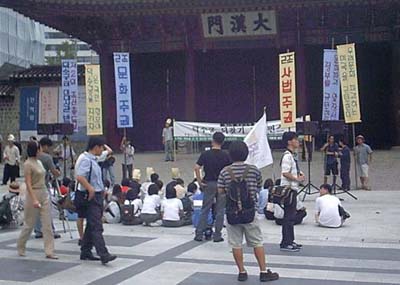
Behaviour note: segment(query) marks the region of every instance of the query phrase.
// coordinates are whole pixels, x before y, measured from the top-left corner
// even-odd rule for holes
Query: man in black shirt
[[[215,242],[222,242],[223,240],[221,233],[223,227],[225,202],[225,195],[221,194],[218,194],[217,187],[217,183],[220,172],[225,167],[231,164],[229,155],[221,150],[225,137],[220,131],[213,134],[212,149],[202,153],[195,166],[195,170],[197,181],[200,183],[201,189],[204,194],[202,209],[194,240],[199,241],[203,241],[203,233],[207,226],[208,215],[216,198],[215,217],[215,232],[213,238]],[[202,167],[205,174],[203,179],[201,176],[200,171]]]

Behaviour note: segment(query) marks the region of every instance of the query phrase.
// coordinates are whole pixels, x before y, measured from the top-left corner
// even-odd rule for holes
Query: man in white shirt
[[[3,185],[6,185],[9,179],[12,183],[13,182],[15,181],[17,176],[18,176],[18,172],[19,168],[18,167],[20,160],[20,152],[18,148],[14,143],[15,142],[15,138],[11,133],[7,138],[7,144],[4,149],[3,158],[5,163],[3,175]]]
[[[341,207],[341,203],[339,199],[331,194],[332,193],[332,189],[331,185],[327,184],[323,184],[320,188],[320,196],[316,200],[316,213],[315,217],[316,223],[323,227],[338,228],[342,226],[344,220],[341,216],[339,211],[339,207]]]
[[[123,179],[127,178],[132,179],[134,158],[135,149],[132,145],[130,141],[124,136],[121,142],[120,147],[121,150],[124,156],[123,158],[122,165],[122,177]]]

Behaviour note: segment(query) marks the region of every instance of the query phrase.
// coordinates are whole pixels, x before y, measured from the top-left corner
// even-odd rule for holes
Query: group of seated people
[[[328,184],[323,184],[320,188],[320,195],[316,200],[316,208],[315,220],[318,225],[322,227],[335,228],[341,227],[346,219],[348,219],[350,216],[343,208],[340,201],[336,196],[332,195],[332,186]],[[258,201],[257,212],[262,215],[263,214],[267,220],[272,220],[278,225],[282,225],[282,221],[284,214],[284,210],[280,204],[273,203],[272,191],[273,187],[280,185],[280,179],[276,179],[275,184],[272,179],[267,179],[264,183],[263,189],[258,194]],[[296,214],[293,219],[295,225],[301,224],[307,215],[307,211],[302,202],[301,202],[298,197],[296,210]]]

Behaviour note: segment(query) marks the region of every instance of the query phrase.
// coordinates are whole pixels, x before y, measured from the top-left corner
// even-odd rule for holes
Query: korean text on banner
[[[296,85],[295,62],[295,52],[280,54],[279,57],[280,77],[279,78],[280,102],[280,112],[281,124],[282,128],[294,128],[296,123]]]
[[[248,145],[249,153],[247,158],[246,163],[254,165],[260,169],[269,165],[273,163],[273,159],[267,136],[267,121],[266,113],[260,118],[260,119],[254,126],[250,133],[245,137],[244,142]]]
[[[75,133],[78,131],[77,115],[78,117],[78,85],[77,62],[75,59],[68,59],[66,60],[62,60],[62,105],[62,109],[60,110],[62,114],[62,118],[61,122],[65,123],[69,123],[73,124]]]
[[[39,124],[54,124],[58,122],[58,107],[59,87],[41,87],[39,95]]]
[[[339,71],[337,51],[330,49],[324,49],[323,68],[323,100],[322,121],[339,120],[340,104],[340,88]]]
[[[20,130],[22,131],[33,130],[37,130],[38,116],[38,109],[39,87],[27,87],[25,88],[21,88],[20,99]]]
[[[86,104],[87,112],[86,110],[87,122],[87,135],[103,135],[102,114],[102,96],[101,92],[100,71],[100,65],[85,65],[85,72],[86,94]]]
[[[117,121],[117,128],[128,128],[133,127],[133,115],[131,93],[131,85],[129,53],[114,53],[115,82],[116,91],[116,95]]]
[[[358,77],[357,74],[356,57],[355,44],[337,45],[339,67],[340,79],[344,114],[345,122],[348,123],[356,123],[361,122],[361,117],[359,101]]]

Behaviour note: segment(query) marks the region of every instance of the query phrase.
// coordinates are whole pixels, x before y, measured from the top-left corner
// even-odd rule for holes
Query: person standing
[[[350,172],[351,160],[350,149],[347,145],[346,141],[342,137],[339,141],[340,150],[339,154],[340,158],[340,177],[342,181],[342,186],[341,188],[346,191],[350,190],[351,183],[350,178]]]
[[[339,173],[338,172],[338,163],[337,159],[339,151],[339,147],[335,140],[334,136],[330,135],[327,142],[321,149],[321,151],[325,152],[325,169],[324,184],[326,184],[328,180],[328,178],[332,173],[333,177],[332,185],[336,185],[336,178]]]
[[[60,159],[62,163],[61,168],[63,177],[68,177],[72,179],[74,178],[74,166],[75,162],[76,154],[70,141],[68,137],[67,136],[63,136],[62,141],[62,143],[57,146],[54,151],[58,156]]]
[[[282,240],[280,246],[281,251],[298,252],[302,246],[295,242],[294,228],[297,204],[297,192],[299,189],[299,184],[305,180],[305,176],[299,169],[296,152],[299,146],[299,142],[296,133],[288,131],[283,134],[283,142],[287,148],[283,155],[281,162],[281,186],[289,186],[292,190],[290,196],[287,200],[288,202],[284,204],[284,214],[282,222]]]
[[[14,143],[15,143],[15,138],[11,133],[7,138],[7,144],[4,149],[3,158],[5,163],[3,175],[3,185],[7,184],[9,180],[12,182],[14,182],[18,176],[18,172],[19,168],[18,166],[20,161],[20,152],[18,148]]]
[[[228,238],[229,244],[232,248],[233,256],[239,271],[238,277],[238,281],[244,282],[249,278],[243,262],[243,237],[245,237],[248,247],[253,248],[254,254],[257,260],[259,266],[260,272],[259,278],[260,282],[265,282],[279,279],[279,274],[266,269],[265,253],[262,232],[258,220],[255,216],[256,208],[256,197],[257,193],[262,187],[262,178],[261,173],[257,167],[249,165],[244,162],[247,158],[249,152],[246,143],[239,141],[230,143],[229,154],[234,163],[224,168],[221,172],[218,179],[218,192],[223,195],[227,195],[229,200],[226,207],[226,213],[228,222],[227,227]],[[244,187],[242,182],[245,182]],[[234,199],[229,197],[235,197]],[[233,217],[232,213],[235,213]],[[247,195],[242,194],[247,193]]]
[[[108,180],[108,176],[112,187],[115,185],[115,174],[114,169],[115,157],[113,156],[113,152],[111,148],[109,146],[105,145],[102,153],[97,159],[98,162],[102,170],[102,174],[103,180],[104,181]]]
[[[102,138],[98,137],[90,137],[87,149],[80,161],[76,171],[77,176],[78,188],[76,192],[75,203],[78,214],[83,213],[87,220],[86,226],[82,242],[80,258],[82,260],[101,260],[102,264],[105,264],[116,259],[117,257],[109,253],[106,247],[103,235],[103,226],[102,222],[104,199],[104,185],[103,185],[101,169],[97,162],[96,157],[102,154],[104,147],[104,142]],[[100,258],[95,257],[92,252],[93,245],[95,247],[96,251]]]
[[[162,133],[162,141],[164,146],[165,156],[165,160],[166,162],[170,161],[174,161],[173,146],[173,128],[171,125],[172,121],[171,119],[167,119],[164,127]]]
[[[51,180],[52,175],[55,179],[60,176],[60,171],[56,169],[52,158],[50,154],[49,154],[51,146],[54,144],[48,137],[43,137],[39,142],[39,146],[40,148],[37,157],[42,164],[46,172],[45,181],[49,197],[51,195],[49,187],[52,179]],[[43,237],[41,221],[38,216],[35,226],[34,230],[35,234],[35,238],[41,238]],[[57,239],[61,237],[60,234],[56,233],[53,221],[50,213],[51,224],[53,232],[54,238]]]
[[[357,145],[354,149],[355,160],[356,162],[357,173],[360,178],[361,184],[361,189],[367,190],[371,190],[370,186],[369,185],[369,166],[372,161],[372,155],[373,151],[369,145],[365,144],[365,139],[362,135],[358,135],[356,138]]]
[[[17,248],[19,256],[25,256],[26,244],[31,234],[38,216],[39,216],[42,224],[42,229],[43,233],[46,258],[53,259],[59,259],[54,253],[54,241],[51,227],[50,210],[50,203],[45,181],[46,172],[41,162],[37,157],[39,147],[37,142],[29,142],[27,148],[28,159],[24,162],[24,174],[27,192],[24,210],[25,223],[17,242]]]
[[[220,172],[225,167],[231,164],[231,162],[228,154],[221,150],[225,138],[224,134],[220,132],[216,132],[213,136],[211,149],[206,151],[201,154],[194,168],[197,180],[200,184],[200,188],[204,194],[202,209],[198,225],[196,229],[194,241],[203,241],[203,234],[205,229],[208,228],[208,215],[216,199],[215,214],[215,230],[213,238],[214,242],[222,242],[223,240],[221,232],[223,227],[225,202],[225,195],[219,194],[217,190],[217,183]],[[201,178],[201,169],[203,168],[205,175]]]
[[[132,146],[130,141],[124,136],[121,142],[120,147],[121,151],[123,152],[122,171],[122,179],[128,178],[127,177],[132,180],[134,158],[135,148]]]

